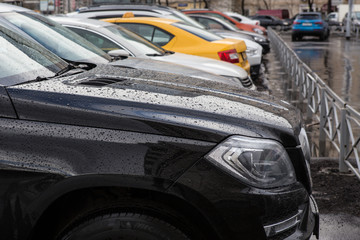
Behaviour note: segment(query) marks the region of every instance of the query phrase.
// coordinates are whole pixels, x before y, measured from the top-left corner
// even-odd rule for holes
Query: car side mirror
[[[128,52],[122,49],[114,49],[116,50],[112,50],[108,52],[108,53],[112,58],[118,60],[116,59],[121,59],[129,57],[131,55]]]

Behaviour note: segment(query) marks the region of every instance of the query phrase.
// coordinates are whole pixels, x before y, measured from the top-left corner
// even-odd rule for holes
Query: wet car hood
[[[129,57],[126,59],[117,61],[110,63],[110,65],[141,69],[153,71],[156,71],[173,74],[179,74],[190,77],[199,78],[206,80],[214,81],[218,83],[228,84],[233,87],[238,88],[243,88],[241,82],[237,79],[233,79],[225,77],[194,68],[177,64],[174,62],[169,62],[157,61],[150,59]],[[158,59],[163,57],[155,57]],[[247,78],[244,75],[243,78]]]
[[[298,144],[293,136],[299,132],[300,122],[300,115],[292,106],[267,95],[248,90],[235,90],[226,85],[175,74],[168,74],[151,71],[140,71],[135,69],[102,65],[90,71],[71,76],[7,87],[8,93],[20,119],[54,123],[121,130],[163,135],[215,142],[219,142],[230,135],[236,134],[250,136],[276,139],[285,143],[289,146],[294,146]]]

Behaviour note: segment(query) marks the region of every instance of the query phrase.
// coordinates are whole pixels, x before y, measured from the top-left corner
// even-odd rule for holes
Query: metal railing
[[[289,76],[289,81],[287,84],[289,93],[296,97],[297,102],[302,104],[305,121],[310,126],[318,125],[319,129],[317,139],[317,150],[319,156],[329,157],[327,148],[331,147],[336,153],[339,163],[339,168],[340,172],[346,172],[350,169],[360,180],[360,152],[360,113],[355,110],[333,92],[321,78],[309,68],[274,30],[268,28],[268,35],[270,39],[272,48]]]

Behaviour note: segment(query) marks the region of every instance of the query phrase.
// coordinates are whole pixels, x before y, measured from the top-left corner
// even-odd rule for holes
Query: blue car
[[[293,23],[292,30],[292,41],[301,40],[303,36],[318,36],[320,40],[324,40],[328,38],[329,36],[329,30],[328,23],[322,19],[321,13],[317,12],[308,12],[304,13],[300,13],[297,17]]]

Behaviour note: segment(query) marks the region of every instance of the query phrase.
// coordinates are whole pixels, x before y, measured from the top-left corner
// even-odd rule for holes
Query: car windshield
[[[318,19],[320,18],[318,14],[305,14],[307,15],[303,14],[305,15],[299,15],[297,19],[304,19],[311,20]]]
[[[103,51],[70,30],[51,20],[41,15],[30,12],[7,12],[5,13],[0,13],[0,16],[8,21],[26,33],[52,52],[64,59],[75,62],[108,63],[112,58]]]
[[[113,33],[124,38],[135,48],[141,52],[145,54],[152,55],[164,55],[165,51],[161,48],[158,47],[145,39],[121,26],[115,25],[111,25],[113,26],[107,26],[106,29],[107,29]]]
[[[181,22],[177,22],[170,24],[172,25],[190,33],[199,37],[207,41],[214,41],[223,39],[221,37],[206,30],[197,28],[197,27],[190,26]]]
[[[7,86],[21,83],[27,81],[36,79],[38,77],[51,77],[61,70],[67,67],[67,63],[32,40],[26,39],[18,34],[11,31],[1,26],[0,27],[0,85]]]
[[[236,27],[235,26],[235,25],[231,23],[227,20],[224,20],[219,18],[219,19],[223,25],[227,27],[229,30],[234,31],[238,31],[240,30]]]
[[[201,29],[205,29],[205,26],[192,19],[192,18],[183,13],[176,10],[172,11],[172,13],[178,21],[179,20],[180,20],[190,25]]]

